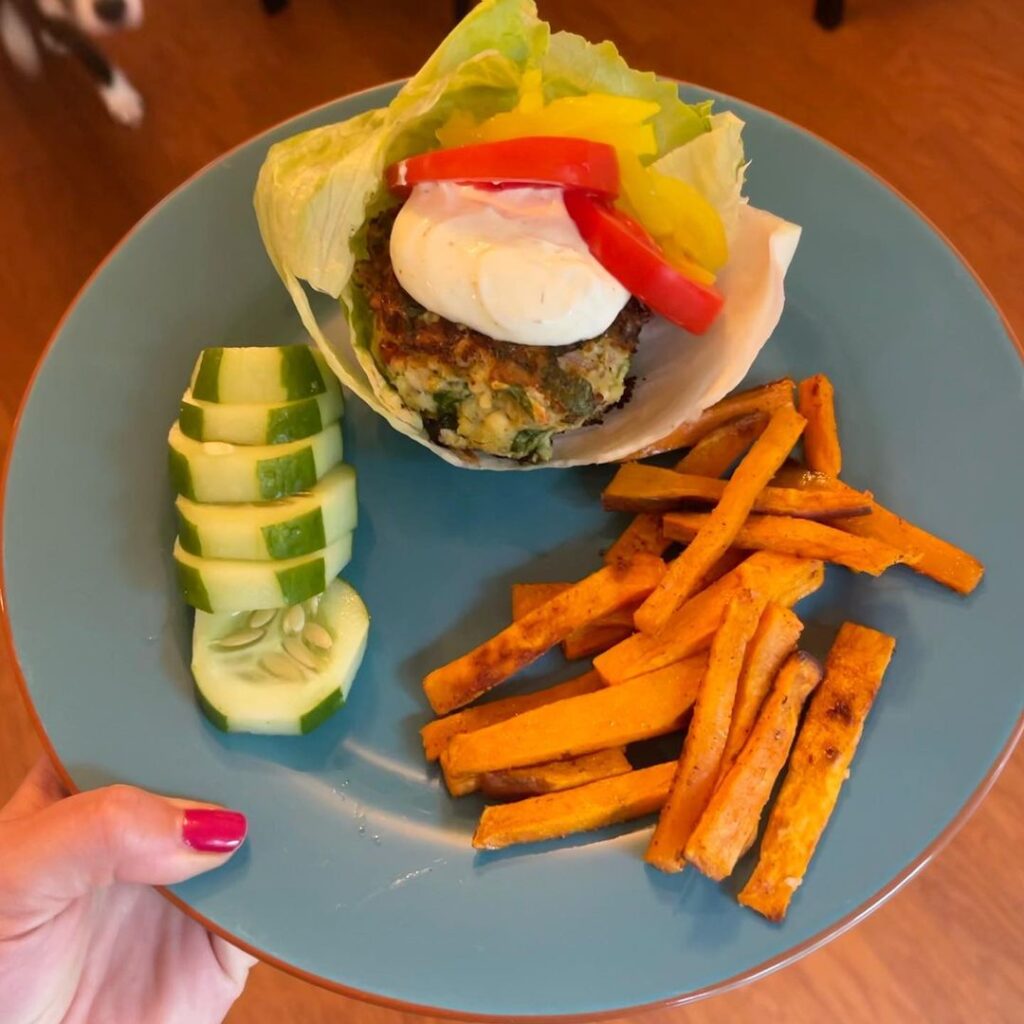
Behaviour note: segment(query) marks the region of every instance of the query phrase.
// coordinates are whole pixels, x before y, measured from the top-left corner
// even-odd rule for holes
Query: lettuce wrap
[[[605,414],[603,422],[555,436],[552,458],[539,466],[559,467],[616,461],[660,439],[738,386],[777,323],[783,309],[785,274],[799,239],[800,228],[747,204],[742,194],[745,171],[741,121],[730,113],[713,114],[710,102],[689,105],[680,99],[676,83],[630,69],[611,42],[594,44],[567,32],[552,33],[530,0],[484,0],[452,31],[418,73],[404,85],[387,108],[369,111],[344,122],[305,132],[271,147],[259,175],[253,202],[267,253],[290,294],[305,327],[343,384],[398,430],[454,465],[494,469],[539,468],[509,459],[444,447],[432,442],[419,414],[407,408],[379,369],[371,352],[372,318],[352,279],[354,265],[365,253],[365,227],[371,219],[395,202],[384,184],[384,171],[393,162],[440,146],[437,135],[455,114],[481,121],[516,108],[527,80],[541,83],[545,103],[572,96],[609,95],[646,100],[656,112],[649,120],[657,151],[644,155],[644,164],[695,188],[719,215],[728,241],[728,258],[715,283],[726,303],[711,329],[698,338],[656,316],[644,329],[632,367],[635,380],[631,401]],[[320,323],[312,310],[307,287],[339,300],[343,316]]]

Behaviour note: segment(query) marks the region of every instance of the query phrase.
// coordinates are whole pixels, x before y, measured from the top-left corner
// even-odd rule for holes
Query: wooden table
[[[25,83],[0,58],[0,449],[8,440],[15,410],[46,337],[88,274],[119,237],[159,198],[211,158],[278,120],[344,93],[415,70],[446,29],[451,5],[405,0],[376,5],[304,0],[270,20],[255,5],[179,0],[174,4],[151,4],[143,32],[106,43],[148,99],[148,120],[137,134],[111,125],[77,69],[51,60],[43,82]],[[696,0],[687,3],[549,0],[543,11],[555,24],[595,38],[612,36],[632,63],[730,92],[777,111],[835,142],[887,177],[935,220],[979,271],[1019,334],[1024,334],[1024,290],[1019,286],[1024,230],[1024,19],[1003,0],[858,3],[839,32],[824,33],[814,24],[808,5]],[[1024,794],[1024,757],[1017,755],[979,813],[928,869],[867,922],[790,969],[743,989],[685,1009],[651,1014],[650,1021],[888,1024],[1018,1021],[1024,1016],[1024,827],[1019,810]],[[229,1019],[245,1023],[345,1020],[354,1024],[397,1024],[404,1015],[344,1000],[261,966]],[[0,802],[8,796],[39,749],[15,689],[8,653],[0,650]]]

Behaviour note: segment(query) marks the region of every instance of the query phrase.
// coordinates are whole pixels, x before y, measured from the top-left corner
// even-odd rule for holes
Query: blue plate
[[[692,870],[671,878],[648,869],[640,859],[647,831],[630,828],[494,855],[474,855],[468,843],[480,803],[450,800],[422,759],[416,730],[428,718],[421,676],[507,624],[511,582],[570,579],[590,572],[625,520],[601,512],[597,498],[610,470],[485,474],[456,470],[398,434],[354,400],[349,406],[345,444],[359,475],[361,519],[350,577],[373,612],[371,646],[347,709],[317,732],[299,740],[224,736],[205,723],[193,700],[188,666],[190,618],[175,589],[170,554],[174,529],[164,441],[197,350],[209,344],[276,343],[299,339],[297,319],[261,248],[249,197],[269,143],[387,102],[395,88],[386,85],[308,113],[229,154],[160,204],[107,260],[63,321],[32,385],[10,460],[3,525],[6,612],[26,687],[55,751],[75,784],[86,789],[116,780],[221,802],[250,815],[250,840],[229,866],[172,891],[190,911],[255,951],[331,986],[372,999],[468,1015],[594,1015],[701,994],[778,966],[841,930],[912,874],[980,797],[1020,726],[1024,599],[1021,362],[998,314],[963,263],[899,197],[834,149],[764,112],[722,97],[748,124],[752,201],[805,226],[782,323],[751,373],[750,383],[824,370],[837,384],[848,480],[983,559],[990,569],[978,591],[966,600],[904,569],[872,581],[832,568],[826,587],[801,608],[818,653],[846,617],[892,632],[900,644],[837,811],[784,925],[772,925],[734,903],[735,884],[715,885]],[[526,680],[567,678],[574,671],[552,654]]]

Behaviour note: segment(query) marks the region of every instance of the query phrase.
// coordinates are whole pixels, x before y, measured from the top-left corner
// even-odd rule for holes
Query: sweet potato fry
[[[442,758],[451,774],[462,775],[515,768],[564,759],[665,734],[679,728],[693,703],[706,666],[706,658],[694,658],[681,673],[660,675],[651,679],[642,678],[528,711],[512,719],[469,733],[459,734],[452,738]]]
[[[697,685],[694,681],[700,677],[708,664],[708,657],[704,654],[698,654],[639,677],[630,682],[644,683],[643,692],[649,693],[667,686],[676,688],[683,693],[695,694]],[[567,761],[546,761],[543,765],[526,768],[514,768],[478,773],[469,772],[461,773],[452,771],[449,758],[441,756],[441,770],[447,790],[454,797],[463,797],[482,788],[487,775],[502,776],[535,770],[546,771],[553,765],[582,761],[591,756],[585,754]]]
[[[967,552],[919,527],[872,500],[870,511],[867,515],[834,524],[846,532],[886,543],[900,551],[906,563],[916,571],[964,595],[971,593],[983,577],[985,568],[981,562]],[[782,486],[812,489],[845,489],[847,485],[823,474],[810,472],[798,466],[785,466],[776,479]]]
[[[745,552],[738,548],[730,548],[713,564],[701,582],[699,589],[703,591],[739,566],[749,556],[749,552]]]
[[[660,515],[641,513],[633,518],[629,525],[605,553],[604,560],[606,564],[613,564],[618,561],[627,561],[640,552],[661,556],[672,543],[664,539],[661,533]]]
[[[792,752],[783,785],[771,811],[755,869],[739,896],[738,901],[776,922],[783,919],[794,891],[799,887],[818,842],[830,818],[862,733],[863,727],[895,647],[894,637],[847,621],[841,628],[826,661],[824,680],[814,696]]]
[[[632,635],[634,631],[632,626],[614,625],[605,624],[605,620],[600,621],[576,631],[569,635],[562,643],[564,657],[571,661],[587,658],[605,651]]]
[[[814,490],[829,490],[842,489],[841,481],[826,474],[809,470],[797,457],[789,457],[770,482],[772,486]]]
[[[708,647],[729,602],[737,591],[745,587],[760,593],[768,600],[788,607],[820,588],[824,580],[824,566],[820,561],[799,559],[770,552],[757,552],[688,602],[675,614],[661,634],[653,636],[638,633],[595,658],[593,664],[607,684],[619,683],[687,657]]]
[[[593,664],[606,684],[612,685],[622,684],[645,673],[659,669],[707,648],[729,601],[741,588],[741,582],[734,570],[691,600],[674,617],[675,626],[655,636],[637,632],[595,658]]]
[[[515,844],[549,840],[630,820],[656,812],[664,802],[676,768],[675,761],[657,765],[562,792],[535,797],[513,803],[485,808],[473,838],[475,849],[496,850]]]
[[[611,611],[638,599],[650,592],[664,573],[664,563],[652,556],[639,555],[632,563],[606,566],[571,587],[464,656],[428,674],[424,681],[424,689],[435,712],[442,714],[463,706],[535,660],[574,631],[599,619]]]
[[[730,875],[739,859],[754,841],[762,812],[770,797],[774,783],[787,758],[795,736],[803,703],[821,679],[821,665],[806,652],[797,652],[788,659],[776,676],[772,689],[739,756],[718,784],[686,847],[686,859],[708,877],[718,881]]]
[[[855,526],[852,521],[835,524],[845,531],[860,537],[873,539],[891,546],[901,553],[902,560],[917,572],[923,574],[963,595],[971,593],[982,579],[985,571],[984,565],[969,553],[913,524],[880,505],[873,503],[871,513]]]
[[[450,796],[459,797],[471,794],[481,789],[483,775],[479,773],[469,773],[459,774],[451,771],[445,754],[443,752],[440,761],[440,765],[444,782]]]
[[[637,463],[630,463],[621,467],[602,494],[602,501],[606,509],[618,511],[666,512],[691,503],[713,504],[720,501],[729,481],[680,473],[675,471]],[[864,515],[871,509],[871,495],[853,490],[816,491],[766,486],[753,500],[751,512],[816,519]]]
[[[761,516],[751,515],[735,535],[734,544],[742,550],[770,550],[799,557],[819,559],[841,565],[852,570],[877,576],[895,564],[903,562],[906,558],[898,549],[872,538],[855,536],[829,525],[809,520],[782,516]],[[667,536],[684,542],[695,538],[711,519],[708,514],[670,513],[664,517],[663,528]]]
[[[660,680],[676,679],[679,686],[690,687],[692,680],[692,675],[698,665],[701,672],[706,667],[707,655],[704,651],[689,656],[681,660],[659,667],[618,683],[604,685],[620,685],[624,682],[637,682],[641,680],[645,681],[651,685],[656,685]]]
[[[613,611],[595,622],[572,633],[562,643],[563,655],[569,660],[578,660],[599,653],[620,642],[633,632],[632,618],[638,603],[634,602]],[[517,583],[512,586],[513,620],[520,619],[569,587],[570,583],[539,583],[533,584]]]
[[[765,429],[770,419],[768,412],[754,412],[723,424],[702,437],[674,466],[675,472],[708,477],[721,477],[728,471],[740,456],[744,454]]]
[[[703,437],[674,467],[677,472],[712,477],[722,476],[763,431],[769,420],[767,413],[756,412],[726,423]],[[629,559],[640,551],[662,556],[670,545],[661,533],[659,516],[640,512],[605,555],[606,563]]]
[[[492,797],[512,798],[529,796],[552,792],[630,771],[632,767],[626,759],[622,747],[582,755],[578,757],[525,767],[485,773],[453,774],[445,757],[441,758],[442,775],[450,795],[457,798],[480,790]]]
[[[697,534],[680,556],[673,561],[661,580],[637,611],[634,624],[644,633],[654,634],[664,627],[677,609],[694,594],[701,581],[713,564],[731,546],[736,535],[746,519],[757,496],[786,459],[801,433],[805,422],[790,404],[776,409],[767,427],[738,466],[704,528]]]
[[[749,590],[741,590],[730,603],[712,643],[707,670],[699,690],[692,720],[684,742],[678,771],[645,856],[647,862],[665,872],[679,872],[685,867],[684,851],[691,834],[712,795],[727,737],[739,676],[747,646],[756,629],[764,607],[764,601]]]
[[[561,791],[630,772],[632,768],[622,747],[618,747],[581,756],[577,758],[536,766],[486,773],[480,777],[480,788],[484,795],[491,798],[514,799]]]
[[[792,404],[795,384],[792,379],[786,378],[781,380],[730,395],[705,410],[697,419],[682,425],[663,438],[631,454],[625,461],[633,461],[680,448],[691,446],[719,426],[745,415],[758,412],[770,414],[781,407]]]
[[[769,603],[765,610],[747,650],[739,680],[731,723],[719,775],[719,784],[735,761],[748,737],[767,694],[782,665],[795,648],[803,629],[803,623],[791,610],[776,603]]]
[[[535,584],[517,583],[512,585],[513,620],[520,619],[564,591],[568,590],[572,583],[539,583]],[[634,611],[640,602],[632,602],[611,611],[598,620],[592,625],[609,626],[614,625],[632,627]]]
[[[481,729],[550,703],[602,689],[604,684],[600,676],[593,670],[583,675],[552,687],[526,694],[490,701],[429,722],[420,731],[426,761],[437,761],[452,737],[460,733]]]
[[[842,459],[834,401],[834,388],[828,377],[822,374],[817,374],[800,382],[798,389],[798,409],[808,422],[803,437],[805,458],[809,469],[838,477],[841,471]]]
[[[513,583],[511,589],[512,613],[513,621],[520,619],[568,589],[573,584],[566,582],[548,582],[546,583]]]

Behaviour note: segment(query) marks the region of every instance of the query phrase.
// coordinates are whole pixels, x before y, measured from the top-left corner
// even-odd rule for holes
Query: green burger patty
[[[599,421],[605,412],[624,400],[629,365],[642,327],[650,313],[633,297],[602,336],[565,346],[536,346],[497,341],[425,309],[403,290],[392,269],[389,244],[395,209],[374,219],[367,228],[367,257],[355,265],[354,282],[369,307],[374,325],[372,347],[375,360],[406,406],[420,414],[433,441],[452,448],[475,450],[525,461],[545,461],[551,457],[552,438],[559,433]]]

